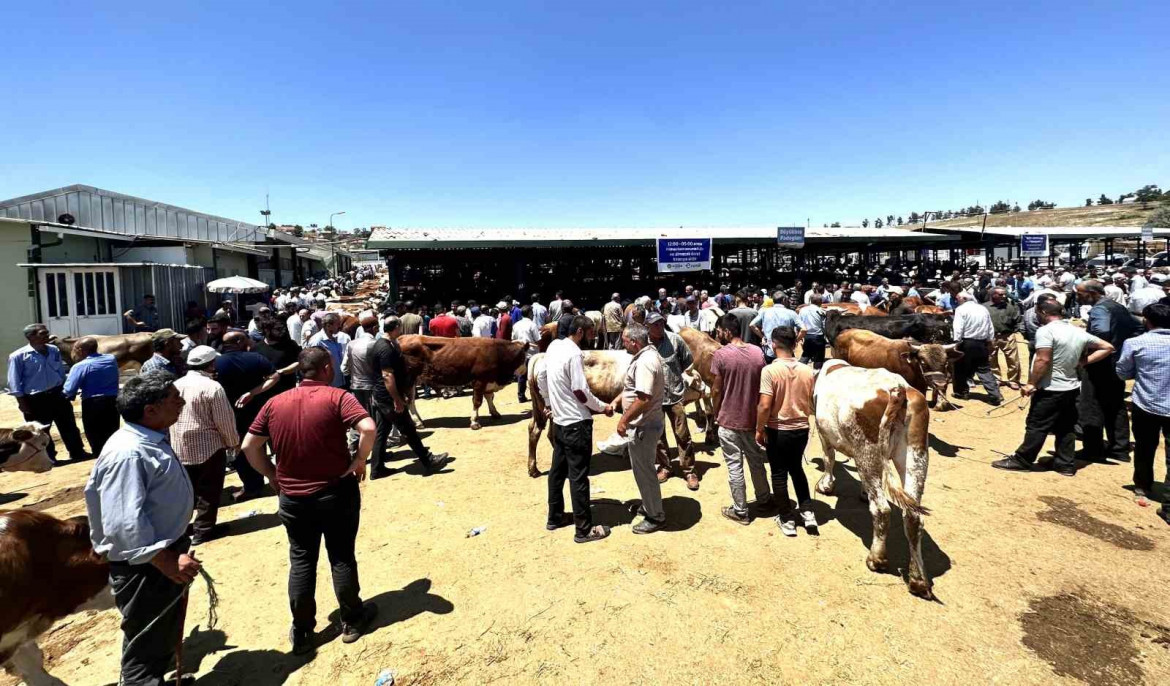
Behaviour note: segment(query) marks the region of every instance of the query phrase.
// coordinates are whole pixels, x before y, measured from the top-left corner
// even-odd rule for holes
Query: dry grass
[[[1070,208],[1057,208],[1050,210],[1024,211],[1013,213],[989,215],[987,219],[987,227],[994,227],[1112,226],[1123,227],[1140,227],[1159,205],[1152,202],[1145,208],[1138,204],[1115,205]],[[928,223],[927,227],[953,228],[975,226],[982,226],[983,217],[976,217],[941,220],[931,219]],[[897,228],[910,229],[920,228],[921,224],[907,224]]]

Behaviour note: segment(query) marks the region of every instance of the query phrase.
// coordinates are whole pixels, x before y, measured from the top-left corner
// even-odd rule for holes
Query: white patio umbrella
[[[215,280],[208,283],[206,287],[209,292],[241,294],[242,293],[261,293],[269,290],[269,285],[263,282],[243,276],[232,276]]]
[[[235,310],[240,311],[238,294],[264,293],[270,289],[269,285],[263,282],[243,276],[232,276],[211,281],[206,285],[207,291],[215,293],[227,293],[236,294]]]

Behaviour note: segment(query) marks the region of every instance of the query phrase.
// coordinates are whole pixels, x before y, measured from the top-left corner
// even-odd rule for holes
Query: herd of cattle
[[[820,372],[814,390],[815,421],[826,458],[825,472],[815,488],[824,495],[833,493],[835,453],[854,458],[873,520],[873,538],[866,565],[876,572],[888,568],[885,547],[892,502],[901,508],[910,552],[908,582],[910,593],[927,598],[933,597],[921,554],[923,508],[921,502],[927,472],[929,413],[926,393],[945,394],[951,361],[962,355],[950,343],[950,316],[932,311],[892,317],[880,312],[857,313],[855,304],[828,306],[826,333],[834,354]],[[112,607],[105,563],[91,551],[85,517],[62,521],[40,513],[19,510],[0,513],[0,564],[6,569],[0,579],[0,664],[32,685],[60,683],[45,671],[36,639],[56,621],[79,610]],[[538,366],[544,363],[543,352],[529,358],[524,343],[484,338],[446,338],[412,335],[399,338],[412,388],[424,384],[435,389],[472,389],[472,429],[480,429],[479,410],[485,399],[492,417],[499,417],[492,395],[520,375],[527,375],[533,408],[529,425],[528,474],[537,478],[537,447],[547,424],[544,400],[535,386]],[[687,392],[683,402],[698,404],[707,436],[713,435],[711,358],[721,345],[705,333],[683,328],[681,334],[695,362],[685,373]],[[0,469],[7,471],[47,471],[51,465],[45,449],[50,439],[44,427],[31,423],[0,431]],[[583,352],[589,389],[600,399],[609,402],[619,394],[631,356],[623,351],[592,349]],[[115,354],[120,365],[150,359],[150,334],[97,337],[100,351]],[[555,337],[555,324],[542,328],[540,351]],[[70,360],[73,339],[54,341]],[[345,323],[356,328],[356,319],[347,316]],[[411,412],[422,423],[412,401]]]

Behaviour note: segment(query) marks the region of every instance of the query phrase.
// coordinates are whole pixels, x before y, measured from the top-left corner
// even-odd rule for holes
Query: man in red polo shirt
[[[455,338],[460,336],[460,329],[458,320],[449,313],[441,313],[431,319],[429,325],[429,331],[432,336]]]
[[[303,379],[298,387],[269,399],[252,424],[241,447],[249,463],[279,489],[279,513],[290,543],[289,597],[293,620],[290,636],[293,652],[300,655],[312,650],[312,633],[316,623],[316,571],[322,535],[325,541],[341,617],[343,642],[355,642],[365,631],[378,610],[374,604],[361,601],[355,552],[361,501],[358,483],[366,477],[366,462],[375,440],[376,424],[353,395],[330,385],[334,377],[333,361],[329,351],[317,347],[304,349],[298,357],[298,370]],[[352,459],[348,451],[346,433],[350,427],[361,433],[357,456]],[[271,439],[276,457],[275,468],[265,453],[264,445]]]

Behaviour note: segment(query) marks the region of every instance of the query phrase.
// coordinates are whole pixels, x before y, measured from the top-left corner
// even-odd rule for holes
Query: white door
[[[76,336],[75,321],[72,309],[71,284],[72,280],[68,269],[53,270],[49,269],[40,269],[40,284],[43,321],[48,326],[50,333],[62,337]]]
[[[120,308],[120,286],[116,268],[70,268],[72,299],[76,320],[76,335],[114,335],[122,332],[122,320]]]

